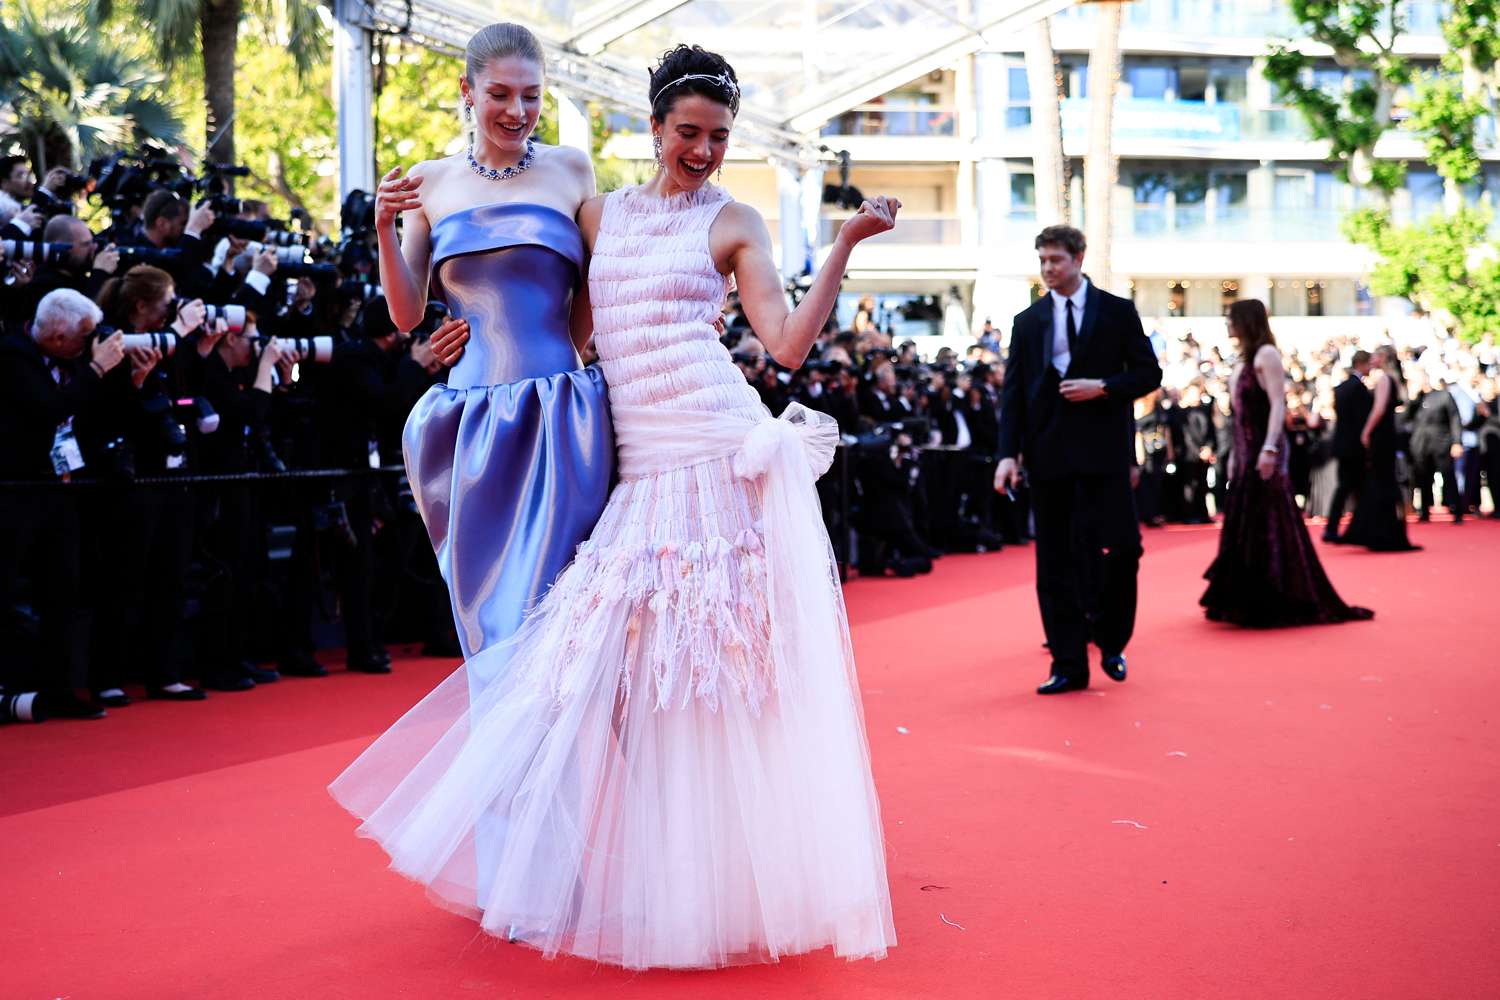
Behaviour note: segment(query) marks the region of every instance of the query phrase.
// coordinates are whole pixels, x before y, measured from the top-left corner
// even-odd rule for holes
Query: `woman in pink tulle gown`
[[[579,222],[591,251],[588,275],[596,345],[608,381],[621,476],[592,535],[512,640],[480,653],[390,729],[331,786],[334,794],[391,856],[393,868],[425,884],[444,904],[478,917],[484,929],[539,948],[631,967],[710,968],[830,947],[847,958],[882,957],[895,942],[880,822],[843,602],[814,487],[839,441],[833,419],[797,406],[773,420],[720,343],[714,324],[733,280],[754,330],[779,363],[801,365],[833,304],[850,250],[860,240],[891,229],[900,202],[877,197],[844,225],[819,276],[796,310],[788,312],[763,219],[707,182],[724,157],[740,95],[735,74],[719,56],[681,46],[666,55],[650,82],[659,169],[652,181],[585,203]],[[467,676],[477,663],[493,680],[471,696]]]

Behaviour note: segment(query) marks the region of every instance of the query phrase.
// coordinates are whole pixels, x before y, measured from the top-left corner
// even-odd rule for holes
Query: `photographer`
[[[399,461],[399,455],[383,456],[380,449],[381,430],[399,410],[404,390],[395,377],[397,355],[410,336],[396,328],[384,297],[375,297],[365,304],[358,326],[359,339],[335,346],[321,400],[325,442],[324,460],[330,467],[360,470],[380,467],[386,460]],[[334,490],[335,508],[341,507],[344,520],[333,537],[344,537],[343,548],[338,554],[337,581],[344,622],[349,670],[371,673],[389,673],[391,660],[380,641],[381,629],[374,616],[371,585],[376,572],[376,511],[381,488],[378,480],[365,474],[341,480]]]
[[[29,206],[35,187],[35,177],[26,156],[0,156],[0,192],[13,199],[18,206],[22,206],[15,215],[0,227],[0,238],[12,239],[29,237],[45,223],[45,216],[36,208]]]
[[[94,330],[102,315],[97,306],[74,290],[54,290],[41,301],[29,334],[0,339],[0,406],[8,433],[0,436],[0,478],[40,481],[71,478],[84,468],[73,422],[90,414],[102,401],[103,381],[126,357],[121,335],[95,339]],[[44,714],[74,718],[100,718],[105,713],[78,695],[89,686],[88,615],[83,591],[80,511],[76,495],[70,490],[18,486],[0,489],[0,614],[12,621],[20,579],[29,575],[33,585],[32,604],[41,628],[31,664],[23,667],[14,655],[5,658],[10,669],[0,671],[0,686],[10,692],[40,689],[42,696],[26,708],[34,719]],[[18,636],[7,635],[6,649],[14,651],[24,644]]]
[[[145,262],[165,270],[186,291],[202,285],[203,279],[200,273],[209,251],[202,237],[217,219],[214,211],[206,203],[190,210],[188,203],[174,191],[158,188],[145,199],[139,227],[121,241],[123,247],[145,249]],[[133,259],[140,252],[127,249],[123,257]]]
[[[119,252],[112,244],[100,249],[87,225],[81,219],[68,215],[56,215],[48,221],[43,231],[44,243],[69,247],[62,259],[46,261],[39,265],[32,280],[17,300],[29,315],[45,295],[58,288],[68,288],[95,299],[105,282],[113,276],[119,265]]]
[[[914,494],[919,474],[919,455],[912,436],[899,424],[886,429],[888,435],[862,444],[858,472],[861,500],[855,525],[859,533],[859,573],[864,576],[882,576],[888,569],[901,578],[931,571],[933,558],[941,554],[921,537],[916,528],[913,510]]]
[[[285,616],[264,613],[280,606],[271,585],[267,543],[267,521],[261,488],[249,482],[227,482],[199,491],[202,563],[207,577],[199,635],[200,658],[206,687],[236,689],[279,680],[278,671],[257,666],[249,657],[250,624],[269,622],[276,653],[286,657]],[[246,313],[242,328],[228,330],[202,364],[202,392],[221,419],[218,431],[201,439],[198,470],[211,476],[277,471],[284,467],[270,446],[268,424],[276,381],[289,381],[293,358],[276,339],[260,339],[254,313]]]
[[[41,185],[34,189],[34,204],[49,219],[62,215],[76,215],[78,197],[89,189],[89,178],[60,166],[49,170]]]
[[[128,483],[138,477],[160,478],[192,470],[195,446],[187,426],[204,430],[202,416],[195,422],[178,401],[193,395],[189,383],[196,361],[222,337],[222,328],[204,332],[205,308],[199,300],[178,303],[171,275],[157,268],[141,264],[106,282],[99,299],[106,321],[126,334],[170,334],[157,345],[129,351],[130,369],[111,376],[101,418],[103,432],[91,442],[95,454],[110,456],[99,463],[111,477],[128,484],[121,490],[100,492],[90,520],[98,532],[101,587],[93,641],[99,697],[106,705],[129,704],[121,688],[126,678],[143,678],[152,697],[180,701],[202,700],[203,691],[183,683],[184,669],[172,642],[181,629],[185,578],[191,562],[195,506],[192,492],[180,485]]]

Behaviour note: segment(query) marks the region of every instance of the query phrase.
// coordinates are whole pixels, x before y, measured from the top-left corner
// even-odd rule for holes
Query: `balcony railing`
[[[1167,33],[1210,34],[1222,37],[1293,37],[1301,34],[1285,0],[1137,0],[1124,8],[1124,24],[1125,28]],[[1438,35],[1451,4],[1445,0],[1410,0],[1402,6],[1406,19],[1406,31],[1411,34]],[[1086,5],[1077,5],[1055,15],[1064,22],[1086,20],[1093,15]]]
[[[926,105],[905,107],[881,105],[860,107],[844,113],[826,123],[821,130],[822,135],[915,137],[953,137],[956,133],[956,113],[953,109],[935,108]]]
[[[1229,143],[1247,140],[1303,141],[1311,137],[1301,116],[1295,111],[1279,109],[1257,111],[1238,104],[1122,98],[1116,101],[1114,131],[1116,139],[1157,139],[1190,142],[1216,142]],[[1062,128],[1065,136],[1075,138],[1085,137],[1090,127],[1090,99],[1070,98],[1062,101]]]
[[[865,244],[922,245],[959,245],[962,241],[960,218],[953,216],[925,216],[911,217],[903,211],[895,228],[864,241]],[[821,220],[820,242],[824,245],[831,244],[847,218],[825,218]]]

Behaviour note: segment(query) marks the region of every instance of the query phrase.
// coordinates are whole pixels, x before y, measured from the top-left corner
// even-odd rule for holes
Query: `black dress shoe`
[[[299,677],[322,677],[327,676],[327,670],[312,656],[305,652],[298,651],[290,654],[280,660],[278,666],[280,675]]]
[[[1117,682],[1123,682],[1127,676],[1127,668],[1126,659],[1123,654],[1104,655],[1101,666],[1104,672],[1109,678]]]
[[[206,694],[202,689],[190,687],[180,691],[171,691],[164,688],[149,688],[148,693],[151,698],[160,700],[179,701],[201,701],[206,699]]]
[[[94,700],[97,704],[107,708],[126,707],[132,703],[132,699],[122,691],[115,689],[106,689],[111,691],[110,695],[99,693],[94,695]]]
[[[374,654],[368,654],[358,657],[351,656],[347,662],[347,666],[350,671],[372,674],[388,674],[392,672],[391,663]]]
[[[70,692],[62,693],[44,692],[39,694],[33,705],[32,714],[35,721],[41,721],[47,718],[59,718],[92,720],[105,718],[106,714],[104,709],[80,698]]]
[[[212,690],[223,692],[237,692],[253,689],[257,684],[249,677],[241,674],[225,672],[206,676],[202,678],[202,687]]]
[[[239,667],[240,671],[257,685],[273,683],[280,679],[280,673],[273,669],[263,668],[249,661],[241,661]]]
[[[1048,695],[1086,689],[1088,685],[1086,680],[1079,681],[1058,675],[1052,675],[1047,681],[1038,687],[1037,694]]]

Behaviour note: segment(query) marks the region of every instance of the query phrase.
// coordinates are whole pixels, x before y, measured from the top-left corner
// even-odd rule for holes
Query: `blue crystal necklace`
[[[472,142],[468,148],[467,156],[469,167],[482,177],[492,180],[509,180],[527,170],[533,163],[535,156],[535,143],[533,139],[528,138],[526,142],[526,152],[516,164],[499,169],[484,166],[478,162],[474,156]]]

